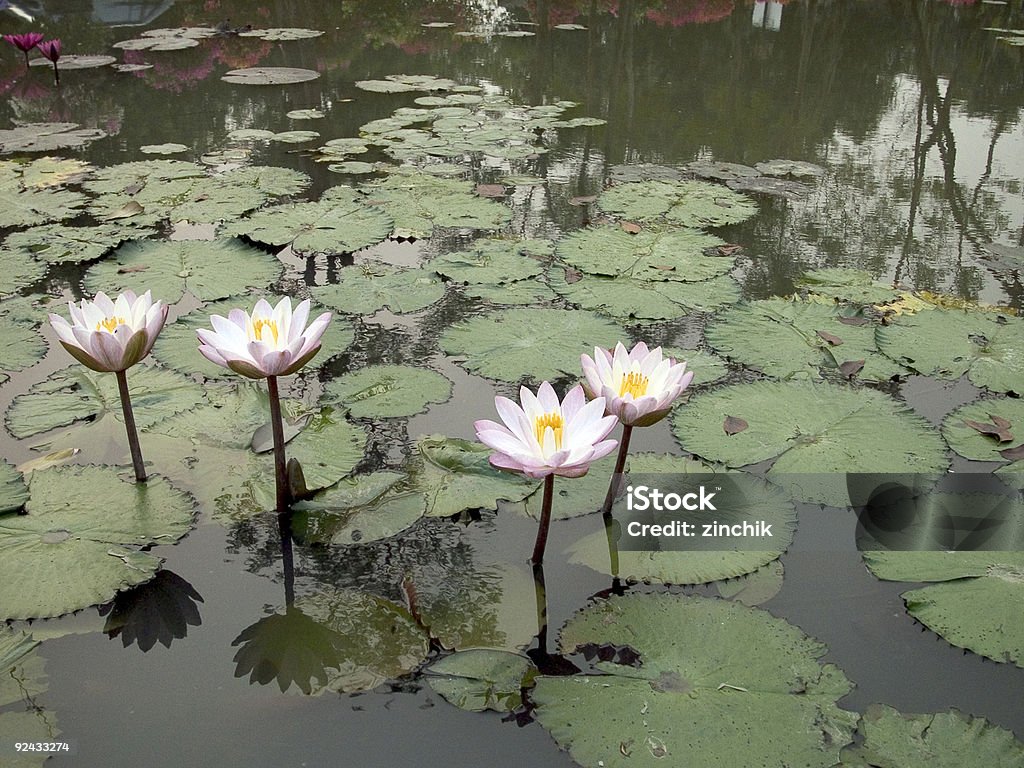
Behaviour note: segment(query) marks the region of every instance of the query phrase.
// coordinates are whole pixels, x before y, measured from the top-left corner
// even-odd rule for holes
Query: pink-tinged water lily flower
[[[304,366],[320,349],[320,340],[332,317],[330,312],[323,313],[306,327],[310,306],[308,299],[301,302],[293,312],[290,298],[285,297],[273,308],[264,298],[258,301],[251,315],[241,309],[233,309],[226,319],[217,315],[210,316],[214,331],[203,329],[197,331],[201,344],[198,350],[210,361],[248,377],[256,379],[292,374]]]
[[[12,34],[4,35],[3,39],[17,48],[22,51],[25,56],[26,64],[28,67],[28,52],[35,48],[39,42],[43,40],[44,36],[43,33],[31,32],[20,34]]]
[[[604,397],[607,414],[615,416],[626,426],[649,426],[661,420],[668,414],[673,402],[689,385],[694,373],[686,371],[686,362],[676,363],[672,358],[664,358],[660,347],[650,350],[642,340],[628,352],[620,341],[613,352],[596,346],[593,359],[584,354],[581,359],[586,381],[585,386],[590,397]]]
[[[148,355],[166,320],[169,308],[161,301],[154,302],[149,290],[139,297],[129,289],[112,300],[101,291],[91,300],[83,299],[80,305],[69,303],[72,324],[58,314],[49,314],[50,322],[64,348],[81,363],[94,371],[103,372],[123,371],[139,362]]]
[[[552,475],[579,477],[587,473],[590,464],[613,450],[618,441],[604,439],[615,426],[615,417],[604,416],[605,400],[599,397],[587,404],[582,387],[578,386],[569,391],[561,403],[549,382],[542,382],[536,397],[526,386],[521,389],[521,407],[505,397],[495,397],[495,404],[504,426],[489,420],[479,420],[475,424],[478,440],[496,451],[490,458],[492,465],[501,469],[518,472],[537,480]]]
[[[126,370],[147,356],[166,321],[169,307],[161,301],[154,302],[149,290],[140,297],[129,289],[112,301],[104,292],[99,292],[92,301],[83,299],[80,305],[69,304],[72,324],[57,314],[49,314],[50,322],[64,348],[77,360],[90,369],[100,372],[112,372],[116,375],[123,414],[136,480],[141,483],[147,479],[128,389]]]
[[[36,46],[45,58],[56,64],[61,55],[62,45],[60,38],[51,40],[38,42]]]

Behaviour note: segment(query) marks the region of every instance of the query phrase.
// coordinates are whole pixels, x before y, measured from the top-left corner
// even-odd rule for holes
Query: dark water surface
[[[204,40],[195,49],[138,55],[156,66],[135,76],[104,69],[65,72],[59,98],[40,69],[26,74],[13,48],[0,57],[0,128],[15,121],[74,121],[112,134],[76,154],[102,166],[145,158],[138,147],[176,141],[192,148],[182,160],[225,149],[227,131],[242,128],[319,130],[322,139],[359,135],[359,126],[411,104],[420,93],[388,95],[357,90],[353,82],[393,74],[437,74],[532,106],[567,99],[581,104],[569,114],[605,118],[607,126],[560,132],[549,155],[474,170],[474,180],[485,183],[509,172],[547,176],[547,186],[520,189],[511,197],[516,235],[551,238],[580,227],[586,212],[568,199],[597,193],[622,164],[678,165],[700,159],[750,164],[776,158],[807,160],[827,169],[806,200],[759,197],[760,215],[721,234],[746,249],[736,274],[748,298],[789,294],[802,271],[827,265],[864,268],[882,281],[1021,308],[1021,274],[1000,260],[1000,247],[1024,246],[1024,50],[998,41],[985,27],[1024,28],[1021,3],[797,2],[760,6],[729,0],[466,2],[168,0],[122,4],[73,0],[40,0],[18,6],[41,19],[33,26],[4,11],[3,32],[42,28],[73,53],[122,53],[108,46],[147,27],[210,26],[309,27],[326,31],[321,38],[277,43],[227,36]],[[283,608],[287,580],[274,516],[217,524],[201,509],[199,526],[178,545],[153,549],[200,596],[201,623],[179,639],[147,650],[106,635],[96,609],[31,625],[42,645],[50,687],[33,702],[55,719],[78,753],[51,759],[60,766],[569,766],[572,762],[539,726],[458,711],[415,676],[361,694],[308,696],[236,677],[232,642],[252,623]],[[913,622],[899,596],[909,585],[881,582],[866,570],[855,548],[852,519],[805,508],[781,592],[763,606],[829,645],[828,657],[858,686],[841,704],[856,711],[880,701],[911,713],[959,709],[1024,735],[1024,670],[961,652]],[[374,363],[427,362],[455,383],[453,399],[399,425],[375,423],[364,469],[398,465],[417,435],[435,433],[472,438],[474,419],[492,416],[494,387],[444,358],[435,345],[439,331],[478,310],[465,297],[452,296],[419,314],[397,317],[384,312],[356,323],[356,343],[326,370],[332,375]],[[467,526],[430,519],[399,540],[345,549],[294,548],[295,594],[313,595],[327,586],[361,588],[400,602],[404,564],[493,558],[524,569],[536,526],[522,515],[485,513]],[[608,577],[567,561],[566,548],[601,525],[591,516],[553,526],[545,577],[551,650],[563,622],[609,584]],[[933,422],[975,395],[972,386],[916,378],[901,393]],[[328,186],[359,181],[332,173],[301,150],[315,144],[255,148],[252,163],[293,167],[314,177],[313,198]],[[299,85],[252,88],[221,82],[224,71],[253,65],[314,68],[321,78]],[[285,290],[332,282],[350,260],[285,256]],[[425,252],[450,250],[458,233],[421,243],[388,243],[355,256],[411,265]],[[0,407],[68,361],[60,348],[0,389]],[[654,342],[690,347],[701,336],[699,321],[655,325],[644,333]],[[679,451],[665,423],[635,434],[634,450]],[[79,270],[55,268],[40,287],[57,297],[78,293]],[[2,437],[3,456],[15,464],[31,458],[31,442]],[[284,113],[315,106],[327,112],[324,120],[292,121]],[[536,632],[533,604],[513,615]],[[535,31],[533,37],[502,37],[497,31]],[[554,29],[576,22],[586,30]],[[440,20],[452,28],[423,28]]]

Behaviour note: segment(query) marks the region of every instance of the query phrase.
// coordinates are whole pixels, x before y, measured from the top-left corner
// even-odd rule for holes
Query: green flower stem
[[[546,589],[544,571],[542,563],[536,563],[533,567],[535,590],[537,622],[538,630],[536,636],[539,650],[543,653],[547,654],[547,626],[548,628]]]
[[[277,380],[276,376],[267,376],[269,394],[274,450],[274,457],[277,513],[284,514],[289,510],[291,501],[286,467],[285,446],[282,415]]]
[[[147,478],[128,388],[126,371],[122,370],[114,372],[117,379],[123,415],[135,476],[137,482],[145,482]]]
[[[531,562],[535,565],[542,565],[549,530],[553,497],[554,474],[549,474],[544,479],[543,499],[540,523]]]
[[[602,513],[608,544],[612,578],[617,578],[619,571],[619,562],[614,519],[611,512],[614,501],[620,490],[633,427],[629,425],[624,425],[618,452],[616,462],[602,509]]]

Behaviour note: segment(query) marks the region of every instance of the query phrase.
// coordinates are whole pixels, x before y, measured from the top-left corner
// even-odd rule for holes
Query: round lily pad
[[[955,380],[965,373],[974,384],[998,392],[1024,393],[1024,318],[985,312],[935,309],[900,318],[899,322],[877,329],[878,348],[888,356],[922,374]]]
[[[901,293],[890,286],[874,281],[871,273],[863,270],[844,268],[825,268],[806,272],[797,283],[806,288],[811,293],[832,298],[836,300],[849,301],[860,304],[880,304],[895,301],[900,297]]]
[[[747,197],[718,185],[696,181],[647,181],[618,184],[598,196],[597,204],[602,210],[629,220],[648,221],[663,218],[668,221],[685,226],[697,228],[739,223],[753,216],[757,211],[757,205]]]
[[[27,123],[11,129],[0,130],[0,154],[19,152],[50,152],[60,149],[81,147],[93,141],[108,136],[104,130],[93,128],[81,128],[75,123]]]
[[[312,287],[311,291],[316,300],[341,312],[360,315],[370,315],[386,307],[397,314],[419,311],[441,299],[445,292],[445,286],[437,276],[424,269],[405,269],[393,268],[382,265],[349,266],[341,272],[339,283],[318,287]]]
[[[837,308],[812,302],[772,298],[738,305],[727,309],[711,321],[706,331],[706,339],[711,346],[731,359],[778,378],[818,378],[822,369],[836,369],[845,361],[863,361],[857,377],[864,380],[883,381],[908,373],[906,369],[878,351],[875,344],[876,322],[866,322],[862,325],[849,325],[841,322],[843,316]]]
[[[426,411],[430,403],[445,402],[451,395],[452,385],[444,376],[429,369],[400,365],[374,365],[345,374],[327,383],[322,402],[337,402],[346,407],[353,418],[386,418],[407,417]]]
[[[498,284],[524,280],[537,276],[543,271],[543,264],[537,260],[551,254],[549,241],[527,240],[507,240],[481,239],[474,242],[470,249],[445,254],[431,260],[429,265],[435,271],[453,281],[469,284]]]
[[[805,636],[799,629],[758,609],[726,601],[666,594],[633,594],[598,602],[571,619],[562,630],[560,643],[563,653],[596,646],[628,647],[640,656],[639,666],[599,661],[603,675],[539,676],[531,695],[538,721],[577,762],[587,768],[674,765],[728,766],[796,764],[826,768],[835,764],[841,747],[850,742],[857,715],[837,708],[836,701],[852,687],[840,670],[817,660],[827,651],[823,645]]]
[[[231,70],[223,75],[221,79],[229,83],[251,85],[268,85],[291,84],[305,82],[319,78],[319,73],[313,70],[283,67],[257,67],[253,68]]]
[[[725,362],[718,356],[703,350],[696,350],[671,347],[663,347],[663,353],[677,362],[686,362],[687,370],[695,374],[690,386],[696,386],[713,383],[725,377],[729,371]]]
[[[839,506],[848,506],[844,473],[942,473],[947,465],[944,443],[934,428],[899,402],[882,393],[865,389],[855,390],[839,385],[793,381],[788,383],[760,382],[733,385],[695,396],[673,416],[673,430],[684,449],[709,460],[736,468],[776,458],[768,476],[802,498]],[[729,435],[723,426],[728,416],[746,421],[747,429]]]
[[[0,515],[0,603],[4,619],[22,619],[55,616],[109,600],[119,591],[146,581],[156,574],[161,559],[133,548],[173,542],[182,537],[192,525],[194,503],[189,496],[175,489],[163,478],[151,477],[144,485],[120,479],[113,468],[89,466],[51,468],[33,473],[27,515]]]
[[[80,208],[87,202],[85,196],[77,192],[63,189],[41,188],[18,189],[16,185],[0,184],[0,229],[4,228],[34,226],[53,221],[59,221],[77,217],[81,212]]]
[[[15,250],[47,263],[85,262],[99,259],[125,241],[145,238],[155,231],[143,228],[128,228],[114,224],[105,224],[89,227],[71,227],[58,224],[49,224],[11,233],[4,241],[5,248]]]
[[[1016,463],[1024,459],[1024,451],[1019,458],[1005,456],[999,451],[1009,451],[1024,443],[1024,399],[1004,397],[997,397],[969,403],[953,411],[942,424],[942,434],[952,449],[965,458],[982,461],[1004,461],[1008,458]],[[994,431],[1004,426],[1006,431],[1001,438],[993,435],[991,431],[987,433],[978,429],[978,425],[989,425]],[[1014,464],[1011,469],[1024,468],[1024,464]],[[1003,437],[1011,437],[1007,441]]]
[[[0,514],[20,509],[28,498],[28,493],[22,473],[5,462],[0,462]]]
[[[120,247],[106,260],[90,268],[85,278],[86,289],[92,293],[102,290],[110,294],[116,294],[130,288],[140,294],[150,289],[155,299],[161,299],[168,303],[176,303],[187,291],[204,302],[246,292],[248,288],[265,289],[279,277],[283,267],[275,256],[231,238],[199,243],[188,241],[153,241],[131,242]]]
[[[319,138],[320,134],[315,131],[309,131],[295,130],[276,133],[269,139],[272,141],[286,143],[305,143]]]
[[[293,110],[286,113],[286,117],[295,120],[302,120],[321,119],[325,117],[325,113],[318,109],[301,109],[297,110]]]
[[[304,28],[269,28],[267,29],[255,29],[239,32],[239,37],[255,37],[263,40],[272,41],[287,41],[316,38],[324,34],[323,30],[316,30]]]
[[[116,57],[105,55],[71,55],[62,55],[56,63],[58,70],[68,70],[91,69],[106,66],[117,62]],[[52,67],[54,63],[44,58],[37,58],[30,61],[30,66]]]
[[[538,308],[530,309],[512,308],[469,319],[452,327],[441,336],[440,345],[447,354],[460,357],[460,364],[470,372],[505,381],[515,382],[528,378],[539,381],[579,375],[580,354],[592,352],[594,346],[612,347],[625,336],[624,330],[614,323],[584,311]]]
[[[387,166],[380,164],[355,161],[347,161],[349,162],[333,163],[327,166],[328,170],[335,173],[351,175],[360,175],[373,173],[379,170],[386,170]]]
[[[427,681],[433,690],[454,706],[468,711],[479,712],[490,710],[501,712],[510,712],[522,707],[522,690],[530,688],[537,671],[530,659],[523,655],[494,649],[468,649],[440,659],[425,670]]]
[[[139,151],[145,154],[154,154],[163,155],[178,154],[188,152],[190,148],[186,145],[175,143],[166,143],[155,145],[145,145],[141,146]]]

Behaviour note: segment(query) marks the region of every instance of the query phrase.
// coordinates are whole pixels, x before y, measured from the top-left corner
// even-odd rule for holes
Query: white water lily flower
[[[140,361],[148,355],[167,318],[169,308],[161,301],[154,302],[148,289],[141,297],[129,289],[112,300],[103,292],[98,292],[93,300],[83,299],[79,305],[69,303],[72,324],[57,314],[49,314],[50,322],[64,348],[84,365],[97,372],[116,372],[125,370]]]
[[[258,300],[251,315],[241,308],[232,309],[226,319],[216,314],[210,317],[213,330],[202,329],[196,330],[200,341],[199,351],[210,361],[250,378],[256,379],[288,375],[302,368],[320,349],[320,340],[332,317],[330,312],[323,313],[306,327],[310,306],[308,299],[301,302],[293,312],[290,298],[284,297],[274,308],[264,299]]]
[[[507,398],[499,396],[495,398],[495,404],[504,426],[489,420],[475,421],[477,439],[497,452],[490,456],[490,463],[500,469],[522,473],[531,478],[540,479],[552,474],[568,477],[580,477],[587,473],[590,464],[613,450],[618,441],[604,439],[617,423],[614,417],[604,416],[605,402],[600,397],[587,403],[582,386],[573,387],[560,403],[551,385],[545,381],[541,385],[536,396],[526,387],[521,388],[521,407]]]
[[[659,421],[667,415],[674,400],[689,386],[694,374],[686,371],[686,362],[677,363],[671,358],[663,358],[661,346],[650,351],[644,342],[639,342],[628,352],[620,341],[613,352],[596,346],[593,359],[586,355],[580,357],[585,376],[587,393],[592,397],[602,397],[606,404],[606,413],[616,417],[626,426],[649,426]]]

